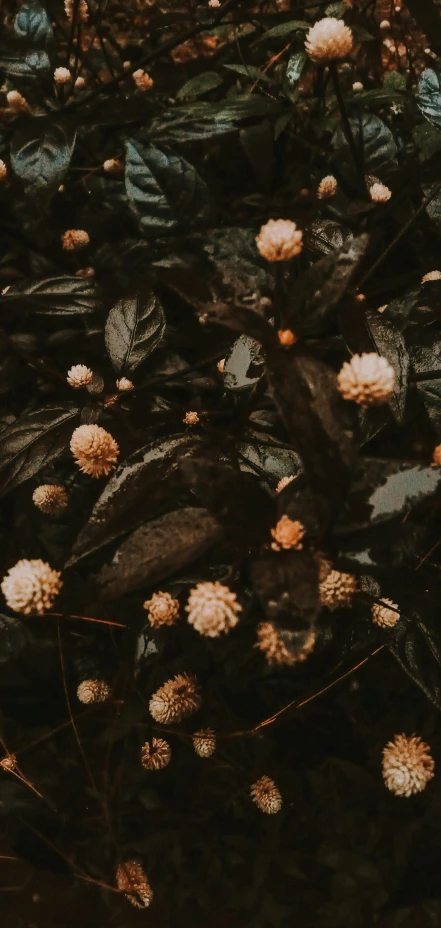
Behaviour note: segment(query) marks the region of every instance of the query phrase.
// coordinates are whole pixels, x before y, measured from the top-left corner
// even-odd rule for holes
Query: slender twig
[[[366,183],[364,173],[362,156],[358,149],[354,139],[350,122],[341,90],[338,71],[335,62],[329,64],[329,69],[341,115],[344,134],[350,149],[356,170],[359,176],[361,186],[364,192],[366,192]]]

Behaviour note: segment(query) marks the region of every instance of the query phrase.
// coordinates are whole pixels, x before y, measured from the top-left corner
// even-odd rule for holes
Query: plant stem
[[[356,170],[359,176],[360,183],[364,193],[367,193],[365,177],[364,173],[362,156],[358,150],[355,141],[341,90],[338,72],[335,62],[329,64],[329,68],[341,116],[344,134],[350,149]]]

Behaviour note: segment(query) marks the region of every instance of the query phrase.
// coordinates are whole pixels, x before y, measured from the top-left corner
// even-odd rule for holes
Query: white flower
[[[236,595],[227,587],[217,581],[200,583],[191,591],[186,609],[189,614],[188,621],[200,634],[210,637],[218,637],[222,632],[227,632],[239,622],[239,614],[243,609],[237,601]]]
[[[375,353],[365,353],[361,355],[354,355],[350,361],[343,364],[338,376],[338,388],[345,399],[351,400],[364,407],[383,404],[391,397],[395,384],[395,372],[387,360]]]
[[[342,20],[331,17],[325,17],[313,25],[307,35],[305,43],[305,49],[312,60],[317,62],[322,63],[345,58],[350,52],[353,46],[353,36],[350,28],[346,26]]]
[[[295,223],[289,220],[277,219],[279,220],[270,219],[266,224],[261,227],[259,234],[256,238],[258,250],[262,257],[271,262],[288,260],[301,252],[303,245],[303,233],[297,227]]]
[[[385,185],[376,181],[369,189],[369,193],[372,201],[376,203],[385,203],[391,198],[392,194],[390,189]]]
[[[93,371],[84,364],[78,364],[70,368],[67,375],[67,383],[74,388],[77,389],[84,387],[92,383],[93,377]]]
[[[374,623],[381,627],[394,627],[400,618],[399,607],[391,600],[383,597],[382,601],[385,605],[376,602],[372,607],[372,619]]]
[[[332,175],[326,175],[321,181],[318,188],[317,195],[319,199],[325,199],[332,198],[335,194],[337,190],[337,182],[336,178]]]
[[[95,424],[78,426],[73,433],[70,444],[70,448],[80,469],[85,473],[96,478],[108,475],[114,467],[117,461],[119,453],[118,444],[106,430]]]
[[[382,767],[383,777],[386,787],[396,795],[408,797],[423,790],[428,782],[433,778],[435,765],[430,753],[430,747],[419,738],[414,736],[408,737],[403,734],[395,736],[394,741],[388,742],[383,751],[383,762]]]
[[[65,67],[57,67],[54,72],[54,79],[56,83],[61,85],[69,83],[71,80],[72,75],[69,69]]]
[[[27,560],[21,558],[8,572],[0,585],[7,604],[14,611],[28,615],[35,613],[41,615],[50,609],[62,586],[61,573],[52,569],[48,564],[40,559]]]

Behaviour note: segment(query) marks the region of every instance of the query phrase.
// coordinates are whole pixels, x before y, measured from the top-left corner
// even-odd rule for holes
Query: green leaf
[[[32,477],[67,449],[72,432],[75,426],[75,419],[79,417],[79,408],[60,406],[58,407],[48,407],[22,415],[2,432],[2,442],[0,454],[0,493],[4,495],[16,486]]]
[[[161,141],[185,142],[212,138],[232,132],[242,120],[261,117],[278,112],[280,108],[279,103],[271,98],[262,96],[256,93],[232,95],[221,103],[212,103],[205,101],[201,101],[188,106],[177,107],[152,121],[150,128],[150,136]]]
[[[176,99],[181,100],[195,98],[204,94],[220,86],[223,82],[222,78],[217,72],[209,71],[198,75],[190,79],[180,88],[176,94]]]
[[[32,78],[39,77],[42,72],[50,71],[50,61],[46,52],[42,49],[33,49],[24,53],[22,42],[15,43],[11,41],[7,46],[0,47],[0,69],[4,71],[7,75],[15,77]]]
[[[383,89],[391,93],[398,92],[406,92],[406,76],[395,70],[386,72],[383,82]]]
[[[338,19],[342,19],[347,11],[348,7],[344,2],[340,2],[336,1],[338,2],[333,2],[326,7],[325,12],[325,16],[334,18]]]
[[[355,143],[363,159],[365,173],[379,174],[383,171],[389,171],[396,166],[397,147],[392,132],[379,117],[374,114],[362,113],[359,118],[351,118],[350,123]],[[342,128],[340,125],[335,131],[332,140],[332,144],[337,156],[334,160],[338,162],[339,168],[352,180],[356,175],[351,151]]]
[[[177,231],[180,225],[191,223],[202,223],[207,220],[211,211],[211,198],[207,187],[193,166],[182,157],[174,152],[151,145],[145,147],[133,140],[128,140],[126,144],[126,159],[125,176],[126,192],[133,210],[138,216],[142,232],[146,235],[154,237]]]
[[[308,31],[310,28],[310,23],[303,21],[293,21],[283,23],[272,28],[266,32],[259,38],[258,43],[274,38],[283,37],[294,32],[303,31]]]
[[[289,58],[285,74],[285,77],[291,88],[296,84],[300,77],[307,60],[306,52],[301,51],[296,52]]]
[[[93,281],[76,277],[62,276],[36,281],[26,278],[11,285],[2,299],[6,301],[16,301],[33,306],[38,313],[61,315],[83,314],[93,312],[100,308],[100,302],[97,292],[96,285]]]
[[[52,30],[51,21],[46,11],[37,0],[27,0],[21,7],[14,20],[14,33],[17,39],[24,41],[35,48],[44,49],[53,36]]]
[[[250,65],[234,64],[224,64],[225,68],[245,77],[249,80],[253,82],[261,80],[262,81],[271,84],[273,83],[272,79],[258,68]]]
[[[105,342],[107,351],[114,367],[118,374],[129,374],[145,360],[161,342],[165,329],[165,317],[161,304],[155,295],[151,291],[147,297],[136,296],[119,300],[110,311],[105,325]]]
[[[76,132],[69,124],[60,119],[56,121],[49,117],[42,116],[23,121],[16,130],[13,136],[11,150],[11,162],[14,172],[24,182],[26,194],[43,204],[57,191],[69,167],[75,143]]]
[[[441,76],[431,69],[426,69],[421,73],[418,83],[416,99],[417,104],[420,110],[427,119],[434,125],[441,129]]]
[[[415,144],[421,151],[427,160],[431,157],[441,151],[441,124],[439,129],[428,121],[415,127],[412,133]]]

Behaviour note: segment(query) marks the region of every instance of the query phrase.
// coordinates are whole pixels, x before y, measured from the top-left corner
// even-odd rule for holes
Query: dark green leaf
[[[359,117],[350,119],[351,128],[355,143],[363,160],[365,174],[387,174],[396,164],[397,147],[392,132],[378,116],[364,112]],[[342,128],[339,126],[334,133],[332,140],[332,145],[336,153],[335,160],[340,170],[352,181],[355,176],[355,169],[350,148]]]
[[[419,77],[416,100],[419,108],[425,117],[436,127],[441,128],[441,76],[431,69],[425,69]]]
[[[150,129],[151,137],[161,141],[184,142],[208,139],[234,131],[242,120],[266,116],[279,110],[279,104],[271,98],[260,96],[256,94],[243,94],[236,96],[230,96],[221,103],[199,102],[186,107],[178,107],[152,121]]]
[[[0,455],[0,493],[4,494],[31,477],[65,451],[68,450],[70,437],[75,427],[75,420],[79,415],[78,408],[58,406],[44,408],[21,416],[3,431]]]
[[[11,150],[11,162],[14,172],[24,182],[27,195],[44,204],[58,189],[69,167],[75,143],[76,132],[65,122],[43,116],[23,121],[13,135]]]
[[[336,222],[332,220],[314,220],[309,229],[305,230],[304,239],[305,245],[313,251],[327,255],[341,248],[348,243],[352,238],[351,233],[344,229]]]
[[[37,0],[28,0],[22,4],[14,20],[14,33],[17,39],[24,40],[28,46],[30,45],[36,48],[45,48],[48,43],[52,38],[52,28],[50,19],[46,11]]]
[[[96,284],[91,280],[75,277],[64,276],[48,278],[38,281],[25,279],[11,285],[3,297],[5,301],[16,301],[33,306],[38,313],[61,315],[83,314],[93,312],[100,308],[100,303],[97,293]]]
[[[393,631],[393,635],[388,642],[388,647],[408,675],[423,691],[426,696],[441,710],[441,638],[438,632],[430,630],[427,624],[416,616],[410,620],[402,618]]]
[[[151,292],[145,296],[138,295],[120,300],[110,311],[105,325],[105,342],[107,351],[114,367],[118,374],[128,374],[134,370],[154,351],[161,341],[165,330],[165,317],[161,304],[155,295]]]
[[[213,71],[206,71],[190,79],[180,88],[176,94],[176,99],[181,100],[195,98],[204,94],[220,86],[223,82],[222,76]]]
[[[31,639],[31,635],[28,627],[25,622],[17,617],[0,614],[0,664],[13,660],[16,660],[29,643]]]
[[[273,83],[272,79],[264,72],[257,67],[249,65],[235,64],[225,64],[224,67],[246,78],[251,82],[255,82],[260,80],[269,84]]]
[[[6,45],[0,47],[0,69],[4,71],[9,75],[14,77],[33,78],[40,76],[44,72],[50,71],[50,61],[46,51],[39,49],[35,49],[24,52],[22,42],[12,42],[12,41]]]
[[[403,335],[379,313],[374,311],[366,311],[366,321],[376,352],[387,359],[395,371],[395,386],[393,395],[389,402],[391,408],[398,422],[402,422],[404,415],[407,397],[408,379],[410,362]]]
[[[300,32],[309,30],[310,24],[304,21],[293,20],[273,27],[264,33],[258,41],[261,42],[275,38],[283,37],[294,32]]]
[[[307,54],[303,51],[299,51],[291,55],[288,61],[286,70],[285,77],[291,88],[294,87],[298,80],[299,80],[307,60]]]

